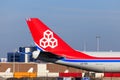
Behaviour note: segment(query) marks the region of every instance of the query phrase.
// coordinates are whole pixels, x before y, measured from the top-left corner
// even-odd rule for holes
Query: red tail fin
[[[61,57],[74,58],[80,58],[82,59],[87,58],[85,59],[94,58],[81,52],[76,51],[73,49],[67,44],[59,37],[50,29],[37,18],[31,18],[27,20],[27,23],[33,38],[36,45],[41,49],[45,51],[50,52],[56,55],[63,56]]]
[[[54,52],[59,54],[65,52],[72,51],[74,50],[59,37],[50,29],[41,21],[37,18],[31,18],[27,20],[27,23],[29,27],[33,38],[35,43],[37,44],[37,46],[43,50],[50,52]]]

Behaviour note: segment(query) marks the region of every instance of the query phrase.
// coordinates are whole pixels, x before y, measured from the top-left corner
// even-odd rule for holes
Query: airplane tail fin
[[[11,69],[12,68],[6,68],[8,69],[4,72],[6,73],[10,73]]]
[[[32,67],[26,72],[32,73],[33,71],[33,67]]]
[[[62,55],[60,54],[66,55],[64,53],[69,51],[73,51],[73,49],[66,43],[57,35],[49,28],[41,21],[37,18],[29,18],[27,21],[28,26],[32,35],[33,39],[35,43],[39,48],[41,50],[55,53],[59,55],[59,54]]]
[[[55,54],[55,55],[64,57],[69,58],[84,58],[82,59],[87,58],[92,58],[92,57],[85,54],[81,52],[79,52],[73,49],[66,43],[57,35],[49,28],[41,21],[37,18],[29,18],[27,21],[28,26],[32,35],[34,41],[38,48],[39,49],[43,51],[45,51]],[[35,54],[38,56],[39,54],[39,52]]]

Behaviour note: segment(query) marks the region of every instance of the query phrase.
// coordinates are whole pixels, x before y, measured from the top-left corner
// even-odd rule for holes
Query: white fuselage
[[[113,59],[107,60],[73,60],[67,59],[64,59],[56,61],[56,63],[65,65],[74,67],[87,70],[99,72],[120,72],[120,60],[111,60]],[[105,56],[110,57],[116,57],[120,56],[120,52],[84,52],[87,53],[89,55],[97,57],[107,57]]]
[[[85,70],[93,71],[98,72],[120,72],[120,62],[70,62],[59,60],[57,61],[56,62],[56,63],[69,66],[82,69]]]

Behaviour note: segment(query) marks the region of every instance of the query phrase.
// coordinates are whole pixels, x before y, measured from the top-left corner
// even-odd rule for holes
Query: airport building
[[[8,52],[7,54],[7,58],[8,62],[34,62],[35,61],[32,57],[32,52],[38,49],[34,46],[35,47],[21,47],[20,46],[19,51],[15,52]]]

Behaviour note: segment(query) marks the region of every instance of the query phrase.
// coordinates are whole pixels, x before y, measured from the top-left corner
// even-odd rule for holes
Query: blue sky
[[[32,39],[25,21],[25,18],[32,17],[37,17],[39,18],[51,28],[60,36],[71,46],[76,49],[81,50],[83,50],[83,44],[86,43],[86,50],[89,51],[96,51],[96,37],[98,34],[101,38],[100,39],[100,50],[103,51],[109,51],[111,50],[116,51],[120,51],[120,0],[1,0],[0,3],[0,53],[0,57],[6,57],[7,52],[10,52],[15,51],[21,46],[27,46],[34,45],[34,43]]]

